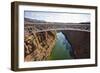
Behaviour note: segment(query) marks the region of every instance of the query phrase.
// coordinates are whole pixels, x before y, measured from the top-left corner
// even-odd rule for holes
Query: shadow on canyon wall
[[[68,31],[62,30],[61,31],[66,37],[70,43],[72,47],[74,55],[75,58],[77,59],[81,59],[84,58],[82,59],[86,58],[90,58],[90,32],[80,31],[66,30]]]

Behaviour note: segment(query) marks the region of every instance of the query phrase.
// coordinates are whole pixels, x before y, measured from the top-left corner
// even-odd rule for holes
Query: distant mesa
[[[81,22],[78,24],[90,24],[90,22]]]
[[[42,23],[55,24],[68,24],[72,25],[75,24],[73,25],[77,24],[75,25],[80,24],[90,24],[90,22],[85,22],[73,23],[74,22],[70,23],[72,22],[69,23],[65,22],[67,23],[59,22],[48,22],[44,20],[32,19],[28,18],[24,18],[24,22],[27,23]]]
[[[34,19],[26,18],[24,18],[25,23],[26,22],[35,23],[45,23],[46,21]]]

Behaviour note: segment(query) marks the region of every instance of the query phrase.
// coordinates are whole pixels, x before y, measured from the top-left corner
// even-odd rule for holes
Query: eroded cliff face
[[[37,61],[50,60],[54,60],[71,59],[77,59],[90,58],[90,22],[89,24],[83,23],[85,24],[84,26],[82,22],[81,24],[72,23],[74,24],[69,23],[71,24],[65,23],[53,23],[42,21],[35,20],[25,19],[24,26],[24,60],[28,62],[31,61]],[[59,35],[56,34],[59,34],[59,32],[63,33]],[[59,30],[57,30],[57,28],[62,28]],[[55,29],[53,30],[49,30],[50,29]],[[67,28],[66,30],[63,28]],[[72,29],[73,27],[73,31]],[[47,28],[48,30],[46,30]],[[62,37],[59,37],[60,36]],[[69,42],[66,42],[67,41]]]
[[[28,31],[30,32],[25,31],[24,34],[24,55],[25,61],[36,61],[47,60],[50,55],[55,44],[56,38],[56,31],[50,31],[36,32]]]

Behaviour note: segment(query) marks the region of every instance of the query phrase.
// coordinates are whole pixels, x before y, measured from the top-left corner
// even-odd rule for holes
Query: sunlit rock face
[[[25,52],[24,50],[25,55],[24,58],[25,56],[25,61],[36,61],[47,60],[50,55],[53,48],[55,44],[56,38],[56,31],[46,31],[44,32],[35,32],[37,33],[32,32],[28,32],[26,33],[25,31],[25,33],[24,37],[25,35],[24,40],[24,46]]]

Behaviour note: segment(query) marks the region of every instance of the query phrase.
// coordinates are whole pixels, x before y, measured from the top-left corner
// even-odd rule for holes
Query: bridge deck
[[[25,28],[24,26],[25,31],[30,31],[39,32],[48,31],[61,30],[70,30],[81,31],[90,32],[90,25],[88,24],[47,24],[39,23],[37,24],[25,24]]]

